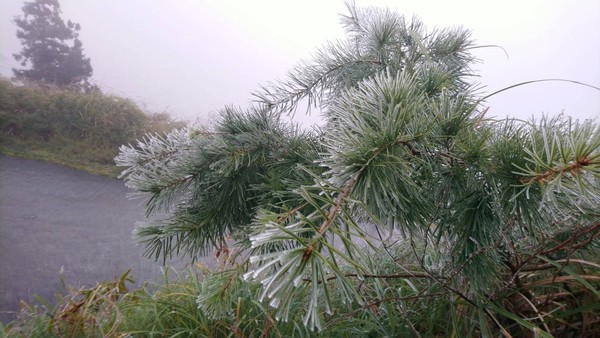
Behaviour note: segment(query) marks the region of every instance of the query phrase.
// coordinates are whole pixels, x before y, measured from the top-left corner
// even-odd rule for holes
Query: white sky
[[[268,81],[284,77],[288,69],[301,59],[306,58],[326,41],[344,38],[338,14],[347,12],[342,0],[322,1],[314,0],[294,1],[272,0],[232,1],[172,0],[60,0],[64,20],[71,20],[81,24],[80,38],[94,69],[93,79],[104,91],[131,98],[151,111],[168,111],[178,118],[206,120],[220,108],[228,104],[247,106],[251,99],[250,93]],[[407,16],[416,15],[429,27],[463,26],[472,30],[476,43],[481,45],[494,44],[502,46],[509,54],[509,60],[501,49],[479,49],[476,54],[484,63],[477,65],[486,91],[491,92],[523,81],[548,78],[562,78],[583,82],[600,87],[600,0],[443,1],[409,0],[357,1],[360,7],[370,5],[387,7]],[[600,91],[567,83],[543,83],[512,89],[489,100],[489,116],[529,118],[533,115],[565,113],[580,119],[600,117]],[[24,0],[0,0],[0,74],[12,76],[11,68],[18,66],[11,55],[21,50],[12,18],[20,13]]]

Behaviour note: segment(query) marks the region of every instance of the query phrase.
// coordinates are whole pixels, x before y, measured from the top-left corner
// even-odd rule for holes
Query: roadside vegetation
[[[134,232],[147,247],[146,256],[159,260],[176,255],[195,257],[214,252],[221,263],[214,271],[196,264],[182,276],[135,290],[128,290],[128,271],[115,281],[102,283],[87,289],[71,290],[54,305],[26,305],[16,321],[3,328],[6,336],[208,337],[599,337],[600,329],[600,127],[596,121],[575,121],[565,116],[545,117],[530,121],[490,119],[472,68],[474,43],[465,29],[425,29],[422,23],[383,9],[349,7],[342,20],[349,39],[327,44],[310,59],[299,64],[283,80],[269,83],[254,94],[258,102],[246,109],[226,106],[211,124],[176,129],[163,136],[148,133],[134,145],[124,140],[116,159],[127,187],[147,197],[147,221]],[[326,123],[321,130],[304,131],[287,121],[304,99],[322,112]],[[42,129],[35,136],[50,140],[52,134]],[[76,132],[77,138],[97,137],[91,132]],[[16,134],[20,130],[7,124],[2,126]]]
[[[93,173],[117,177],[120,171],[115,165],[114,158],[118,153],[119,146],[134,142],[145,134],[162,134],[185,126],[185,122],[173,120],[168,113],[146,113],[131,100],[103,93],[97,90],[85,92],[65,89],[52,85],[31,83],[26,85],[16,84],[5,78],[0,78],[0,152],[7,155],[50,161]]]

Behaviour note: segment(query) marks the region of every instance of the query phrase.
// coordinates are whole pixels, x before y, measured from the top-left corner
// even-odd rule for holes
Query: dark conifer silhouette
[[[17,80],[30,81],[54,84],[60,86],[67,86],[79,89],[86,89],[90,88],[89,80],[92,75],[93,71],[89,58],[85,56],[79,36],[80,25],[69,21],[65,23],[61,17],[61,10],[58,0],[37,0],[25,3],[22,9],[24,15],[15,17],[14,22],[18,27],[17,36],[21,41],[23,48],[20,52],[14,55],[15,59],[26,69],[12,69]]]

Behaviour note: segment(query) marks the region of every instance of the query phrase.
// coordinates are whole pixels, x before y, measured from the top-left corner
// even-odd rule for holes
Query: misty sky
[[[286,71],[300,60],[307,58],[326,41],[344,38],[338,15],[345,12],[344,1],[279,1],[255,0],[251,1],[151,0],[60,0],[64,20],[81,23],[80,39],[94,69],[93,81],[107,92],[131,98],[151,111],[167,111],[179,118],[205,121],[223,106],[230,104],[247,106],[252,98],[250,93],[266,82],[284,77]],[[483,1],[357,1],[359,7],[370,5],[387,7],[410,17],[415,14],[429,27],[463,26],[470,29],[478,45],[501,45],[509,55],[509,60],[501,49],[493,48],[479,49],[475,54],[484,62],[476,66],[486,93],[523,81],[548,78],[562,78],[583,82],[600,87],[600,0],[561,1],[557,0]],[[533,115],[565,113],[581,119],[600,117],[600,91],[567,83],[542,83],[511,90],[488,100],[489,116],[529,118]],[[0,0],[0,74],[12,77],[11,67],[18,66],[11,55],[21,50],[12,18],[20,14],[24,0]]]

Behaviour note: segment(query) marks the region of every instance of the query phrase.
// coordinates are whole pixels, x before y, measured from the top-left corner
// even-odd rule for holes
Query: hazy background
[[[60,0],[64,20],[81,23],[80,39],[94,69],[93,82],[107,92],[131,98],[151,111],[167,111],[179,118],[205,121],[224,105],[231,104],[246,106],[252,99],[250,93],[261,84],[283,77],[289,69],[301,59],[306,58],[326,41],[344,38],[338,15],[346,12],[344,1],[279,1],[255,0],[251,1],[133,0]],[[561,78],[579,81],[600,87],[600,0],[492,1],[357,1],[357,6],[384,6],[408,16],[417,15],[429,27],[463,26],[472,30],[476,43],[481,45],[494,44],[502,46],[509,55],[509,60],[501,49],[494,48],[479,49],[476,55],[484,62],[476,67],[488,93],[522,81],[549,78]],[[600,91],[565,83],[542,83],[519,88],[503,93],[488,101],[490,116],[513,116],[525,118],[545,113],[557,114],[564,110],[566,114],[582,119],[600,117]],[[0,0],[0,74],[12,77],[11,67],[18,66],[11,55],[21,50],[12,18],[22,14],[23,0]]]

